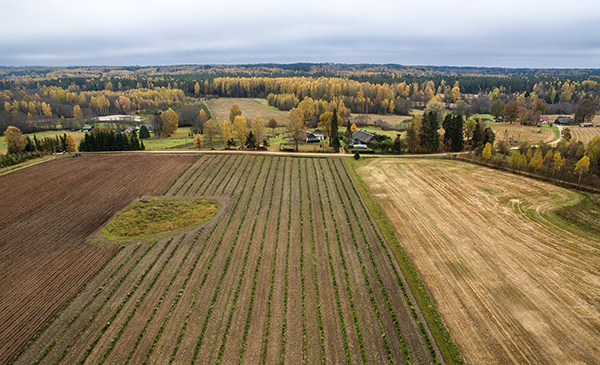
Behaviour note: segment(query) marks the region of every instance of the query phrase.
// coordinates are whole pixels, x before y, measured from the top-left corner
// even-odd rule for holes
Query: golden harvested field
[[[586,236],[552,214],[553,207],[577,202],[581,197],[578,193],[538,181],[461,162],[438,159],[375,159],[361,161],[358,169],[392,224],[401,243],[407,251],[429,291],[451,335],[468,364],[600,364],[600,238],[592,235]]]
[[[542,127],[541,132],[539,127],[527,126],[523,126],[517,123],[509,124],[511,123],[489,123],[496,135],[496,142],[507,138],[512,139],[513,143],[517,143],[528,142],[532,144],[536,144],[541,141],[547,142],[551,142],[557,139],[557,135],[556,132],[547,126]]]
[[[578,141],[582,141],[586,146],[595,136],[600,135],[600,123],[598,127],[585,127],[585,128],[578,126],[569,126],[571,133],[572,137]]]
[[[216,121],[221,122],[224,120],[229,120],[229,115],[230,109],[233,104],[237,104],[241,109],[243,117],[247,118],[248,121],[258,115],[262,117],[266,126],[269,120],[273,118],[277,121],[279,126],[287,125],[288,119],[288,113],[277,109],[268,105],[265,99],[231,98],[220,98],[208,100],[205,103],[210,110],[213,117]]]

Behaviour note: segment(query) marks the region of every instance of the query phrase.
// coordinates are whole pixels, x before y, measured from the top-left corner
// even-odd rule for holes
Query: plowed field
[[[79,158],[66,157],[29,167],[0,177],[0,193],[2,208],[0,216],[0,327],[0,363],[6,363],[90,278],[107,260],[120,251],[119,246],[90,244],[87,238],[114,214],[142,195],[163,194],[177,176],[195,160],[198,156],[168,155],[87,154]]]
[[[408,252],[427,287],[450,333],[469,364],[600,364],[600,238],[580,235],[570,224],[549,219],[553,207],[578,201],[577,193],[535,180],[459,162],[435,159],[377,159],[363,164],[359,169],[394,228],[401,243]]]
[[[168,191],[166,196],[213,197],[221,201],[221,210],[215,219],[184,231],[113,248],[107,255],[115,254],[59,314],[19,355],[15,364],[48,363],[140,364],[145,363],[259,364],[346,363],[396,363],[431,364],[443,361],[415,304],[410,300],[397,265],[341,160],[336,158],[297,158],[278,156],[252,156],[236,154],[208,154],[202,156],[185,171]]]

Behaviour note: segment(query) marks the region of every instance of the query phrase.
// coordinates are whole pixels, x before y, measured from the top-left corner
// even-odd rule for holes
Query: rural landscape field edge
[[[457,347],[452,339],[430,297],[425,286],[420,279],[417,272],[409,258],[406,252],[401,245],[388,221],[379,205],[373,197],[369,189],[355,169],[355,162],[352,157],[344,157],[343,160],[356,185],[377,225],[386,239],[395,258],[401,269],[410,288],[440,350],[444,359],[447,364],[464,364],[463,360]]]

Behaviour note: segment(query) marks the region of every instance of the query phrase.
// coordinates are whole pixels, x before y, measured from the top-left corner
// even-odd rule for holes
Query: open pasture
[[[105,262],[122,249],[115,245],[90,244],[88,237],[99,228],[114,214],[142,195],[154,195],[164,193],[174,179],[198,157],[193,155],[107,154],[85,154],[79,158],[66,156],[0,176],[0,195],[2,199],[2,213],[0,217],[0,342],[0,363],[6,363],[78,290]]]
[[[460,162],[438,159],[374,159],[359,161],[359,172],[386,214],[400,241],[415,265],[451,335],[468,364],[600,364],[600,309],[598,302],[600,291],[600,239],[557,217],[553,212],[554,208],[575,204],[582,198],[578,193],[539,181]],[[596,228],[600,222],[586,222]]]
[[[242,116],[246,118],[249,121],[258,115],[262,117],[266,126],[269,120],[273,118],[278,121],[278,126],[282,127],[288,124],[288,113],[277,109],[268,105],[265,99],[231,98],[217,98],[215,99],[206,100],[205,103],[210,110],[214,120],[221,122],[225,120],[229,121],[229,115],[230,109],[233,104],[237,104],[242,112]]]
[[[213,220],[184,231],[116,246],[93,245],[97,248],[111,248],[105,266],[99,269],[60,313],[25,348],[16,359],[15,364],[92,363],[96,364],[187,363],[299,364],[304,363],[399,363],[426,364],[443,363],[439,350],[410,293],[382,235],[357,191],[343,162],[338,158],[303,158],[238,154],[204,154],[185,171],[167,191],[166,196],[215,198],[221,202],[221,209]]]
[[[528,142],[531,144],[536,144],[542,141],[548,143],[558,139],[558,133],[555,129],[556,127],[541,126],[542,128],[530,126],[523,126],[517,123],[502,123],[490,122],[485,125],[492,127],[493,130],[496,136],[496,141],[500,141],[507,138],[513,142],[519,144],[523,142]]]

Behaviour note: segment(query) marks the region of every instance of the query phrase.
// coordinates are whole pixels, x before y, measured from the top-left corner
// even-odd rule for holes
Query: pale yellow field
[[[216,99],[212,99],[205,102],[211,112],[214,120],[221,122],[224,120],[229,120],[229,115],[230,109],[233,104],[237,104],[240,108],[242,112],[242,116],[249,120],[259,115],[262,117],[266,125],[271,118],[277,120],[279,126],[287,125],[288,117],[288,113],[277,109],[268,105],[266,100],[262,99],[232,98],[220,98]]]
[[[582,198],[578,193],[535,180],[459,162],[437,159],[372,159],[357,170],[361,174],[392,225],[401,244],[408,253],[467,364],[600,364],[600,238],[584,234],[567,223],[552,218],[551,209],[560,205],[572,204]]]

